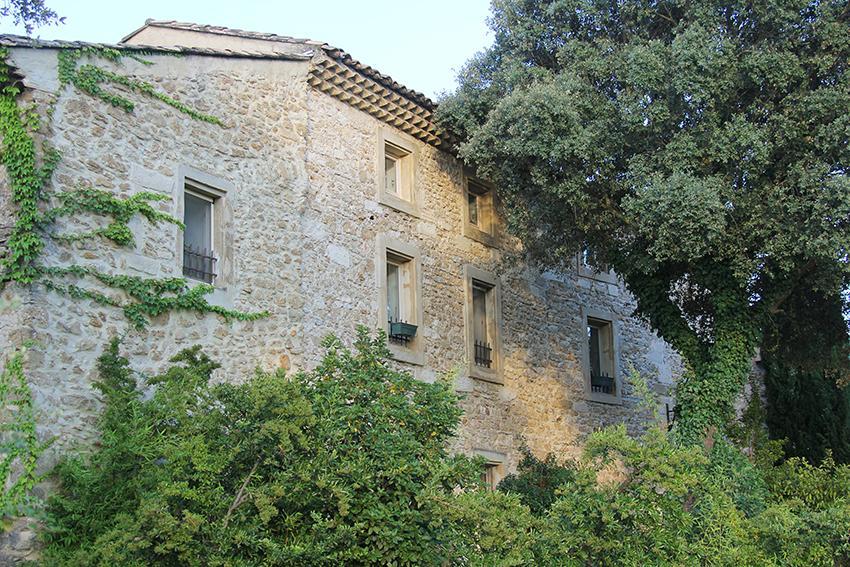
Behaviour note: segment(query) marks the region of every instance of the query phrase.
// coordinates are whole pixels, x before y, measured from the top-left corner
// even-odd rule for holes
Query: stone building
[[[227,322],[215,314],[175,312],[157,317],[144,332],[131,328],[119,310],[35,287],[7,286],[0,301],[0,342],[7,350],[31,337],[42,346],[30,354],[28,369],[43,435],[55,437],[54,451],[90,441],[99,405],[92,383],[96,358],[111,335],[124,335],[123,347],[135,368],[154,373],[178,350],[199,343],[222,364],[219,380],[242,380],[256,367],[310,368],[321,358],[320,339],[330,332],[349,340],[359,323],[388,331],[394,360],[417,377],[430,382],[442,373],[455,372],[465,411],[455,450],[486,455],[493,480],[515,468],[523,441],[537,454],[571,454],[584,435],[602,425],[625,422],[634,430],[644,423],[628,378],[632,368],[643,375],[665,403],[680,366],[678,355],[631,315],[635,303],[613,273],[594,273],[579,260],[571,273],[545,273],[522,261],[520,244],[504,232],[492,186],[468,172],[448,148],[432,118],[434,102],[336,48],[316,41],[168,21],[150,21],[113,47],[125,56],[119,61],[98,60],[102,67],[151,83],[159,91],[223,121],[224,126],[194,119],[166,104],[115,84],[103,86],[136,103],[132,113],[59,82],[58,52],[91,45],[0,36],[0,44],[10,50],[9,63],[26,88],[22,99],[37,103],[49,120],[38,133],[63,155],[50,185],[53,191],[87,184],[125,196],[148,190],[168,197],[156,206],[187,222],[185,234],[172,224],[132,220],[136,245],[120,248],[103,239],[49,244],[43,256],[46,265],[66,265],[73,261],[106,272],[150,277],[183,276],[215,285],[211,302],[236,309],[269,312],[267,319]],[[9,186],[4,176],[0,190],[0,227],[12,223]],[[90,228],[100,219],[74,220]]]

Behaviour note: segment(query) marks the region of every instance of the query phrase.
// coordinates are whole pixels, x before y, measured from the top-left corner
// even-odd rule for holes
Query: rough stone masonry
[[[270,317],[254,322],[226,322],[216,315],[178,312],[158,317],[145,331],[133,330],[118,310],[34,288],[6,287],[0,300],[0,342],[7,353],[28,338],[42,345],[30,353],[26,371],[36,398],[40,435],[55,438],[52,457],[92,441],[99,402],[92,385],[96,359],[111,336],[120,335],[134,369],[155,373],[179,350],[198,343],[221,364],[217,379],[241,381],[257,367],[309,368],[321,358],[320,340],[330,332],[350,340],[357,324],[380,327],[385,257],[379,242],[401,242],[417,251],[418,361],[396,363],[425,381],[454,372],[465,412],[454,450],[485,455],[503,475],[515,469],[523,442],[537,455],[573,455],[584,435],[606,424],[623,423],[638,431],[649,417],[638,410],[628,376],[638,371],[665,404],[682,365],[677,354],[632,315],[634,300],[615,277],[578,267],[569,273],[543,273],[522,260],[520,244],[503,232],[495,213],[493,238],[485,241],[465,235],[468,172],[449,150],[432,121],[433,102],[335,48],[312,41],[205,26],[150,21],[117,47],[131,53],[144,49],[149,66],[127,57],[120,64],[98,61],[105,67],[151,83],[159,90],[225,122],[226,127],[195,120],[162,103],[131,92],[121,92],[137,104],[131,114],[72,88],[61,88],[57,76],[57,50],[80,45],[0,36],[26,89],[25,98],[54,109],[44,136],[63,156],[50,184],[53,191],[88,184],[125,196],[148,190],[167,196],[160,209],[183,219],[185,190],[190,182],[221,191],[215,205],[217,269],[213,302],[248,311],[268,310]],[[122,249],[100,239],[47,247],[46,265],[84,264],[106,272],[154,277],[182,276],[182,232],[166,222],[155,227],[135,218],[136,246]],[[501,383],[471,377],[465,272],[470,266],[494,275],[500,288],[500,313],[490,313],[498,325]],[[605,313],[615,324],[617,396],[603,402],[588,393],[588,313]],[[391,138],[410,151],[416,210],[385,204],[379,189],[384,145]],[[26,557],[31,551],[31,532],[24,529],[0,544],[0,558]],[[10,225],[9,186],[4,174],[0,180],[0,227]]]

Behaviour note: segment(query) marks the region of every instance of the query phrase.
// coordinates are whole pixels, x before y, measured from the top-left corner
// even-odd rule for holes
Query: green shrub
[[[836,465],[828,452],[826,458],[816,466],[799,457],[789,459],[774,467],[765,470],[764,476],[774,500],[772,505],[763,513],[754,519],[753,530],[766,551],[779,559],[781,564],[798,566],[825,565],[850,565],[850,465]]]
[[[468,547],[455,546],[457,535],[478,522],[472,510],[484,510],[494,498],[480,489],[479,462],[446,454],[446,440],[455,431],[460,415],[455,394],[446,383],[426,384],[387,367],[383,338],[372,340],[361,328],[354,352],[344,349],[337,339],[326,340],[327,354],[317,370],[288,377],[260,372],[241,385],[208,383],[215,365],[195,347],[173,359],[179,364],[147,382],[142,391],[114,341],[100,360],[100,380],[96,385],[104,397],[100,447],[90,456],[66,461],[58,468],[61,490],[50,502],[46,557],[54,565],[241,565],[440,564],[453,562],[452,553],[465,554],[462,561],[474,564]],[[477,559],[515,553],[500,536],[480,544]],[[503,506],[514,515],[521,505],[506,499]],[[506,529],[497,517],[491,520],[497,533]]]
[[[820,462],[829,451],[839,463],[850,463],[850,387],[838,387],[836,373],[823,370],[804,370],[791,367],[779,360],[768,359],[765,382],[768,401],[766,421],[773,438],[786,440],[785,449],[787,454],[805,458],[814,463]]]
[[[522,452],[523,458],[519,461],[517,472],[506,476],[499,484],[498,489],[503,492],[516,494],[522,503],[528,506],[534,515],[541,515],[550,508],[557,498],[557,490],[566,484],[575,480],[575,470],[568,465],[556,463],[554,455],[550,454],[543,460],[537,459],[527,446],[522,446]]]
[[[747,520],[732,499],[710,475],[710,459],[700,447],[676,447],[661,431],[653,429],[640,439],[629,438],[622,426],[595,433],[588,439],[583,460],[576,464],[575,481],[561,487],[559,500],[553,505],[541,529],[538,556],[547,564],[576,565],[698,565],[708,563],[726,565],[761,565],[769,563],[747,535]]]
[[[516,494],[507,494],[500,491],[477,490],[467,491],[435,502],[441,506],[439,514],[447,524],[450,536],[447,542],[450,552],[446,555],[452,558],[452,565],[487,566],[499,566],[538,565],[533,552],[538,522]]]
[[[644,566],[648,565],[823,566],[850,565],[850,468],[826,459],[816,467],[796,457],[776,465],[775,444],[763,440],[759,427],[739,429],[750,458],[725,439],[685,447],[656,427],[637,438],[629,437],[624,427],[607,428],[588,437],[581,458],[560,463],[551,455],[541,460],[526,450],[517,472],[507,477],[496,491],[483,490],[480,461],[449,454],[445,448],[460,419],[457,397],[446,382],[427,384],[389,366],[383,336],[373,339],[361,328],[353,350],[344,349],[337,339],[326,340],[327,353],[317,370],[290,375],[258,372],[242,384],[209,382],[216,365],[197,348],[182,352],[165,372],[140,385],[114,340],[100,359],[98,387],[104,399],[100,445],[89,455],[67,460],[58,467],[59,492],[49,501],[44,559],[47,565],[460,565]]]
[[[741,450],[722,438],[705,446],[678,447],[664,432],[653,428],[640,438],[630,438],[621,426],[596,432],[588,438],[582,459],[557,465],[551,455],[542,461],[527,453],[516,474],[506,478],[498,489],[529,503],[537,518],[531,552],[537,564],[577,566],[712,565],[832,566],[849,564],[850,524],[850,478],[847,467],[837,466],[829,460],[817,468],[798,458],[776,465],[753,464]],[[774,451],[773,444],[767,442],[766,450]]]

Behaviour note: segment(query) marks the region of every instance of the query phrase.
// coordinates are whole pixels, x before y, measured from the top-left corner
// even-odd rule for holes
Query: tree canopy
[[[847,286],[850,236],[850,112],[850,11],[847,0],[688,0],[494,0],[490,24],[496,37],[492,46],[469,61],[461,74],[459,89],[441,102],[440,116],[443,126],[459,138],[458,154],[497,186],[509,230],[520,237],[530,255],[550,267],[566,268],[583,248],[596,266],[610,266],[621,276],[637,300],[638,313],[686,358],[692,370],[679,386],[680,434],[696,439],[709,426],[723,426],[750,368],[751,358],[781,315],[786,325],[788,298],[824,298],[816,311],[837,310],[839,324],[818,335],[848,342],[840,312],[847,307],[840,293]],[[792,310],[798,320],[808,317],[807,311]]]
[[[27,34],[31,34],[34,28],[47,25],[64,23],[64,17],[60,17],[55,11],[45,5],[44,0],[3,0],[0,4],[0,17],[5,18],[11,17],[15,25],[23,24]]]

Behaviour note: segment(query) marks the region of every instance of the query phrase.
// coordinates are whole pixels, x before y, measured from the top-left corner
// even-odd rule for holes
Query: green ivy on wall
[[[140,93],[163,102],[194,119],[222,126],[223,122],[217,117],[202,113],[157,90],[152,84],[115,73],[87,63],[79,66],[79,62],[83,57],[102,58],[115,63],[120,62],[124,55],[121,51],[114,49],[84,47],[86,48],[60,51],[58,57],[58,77],[62,85],[72,84],[80,90],[128,112],[132,112],[135,106],[133,102],[125,97],[107,92],[102,85],[106,83],[121,85],[134,92]],[[148,66],[152,63],[133,55],[129,55],[135,60]]]
[[[126,198],[117,197],[108,191],[87,186],[81,186],[52,195],[59,204],[52,207],[45,188],[61,158],[58,151],[45,145],[38,152],[32,135],[40,126],[40,117],[33,107],[23,109],[18,102],[21,90],[14,81],[8,63],[8,49],[0,49],[0,134],[2,138],[2,160],[7,172],[16,214],[15,224],[7,241],[6,255],[0,262],[0,287],[11,282],[26,285],[40,285],[47,289],[74,298],[90,300],[102,305],[120,308],[130,323],[137,329],[144,329],[153,317],[175,310],[191,310],[218,314],[226,319],[254,320],[268,316],[266,311],[251,313],[228,309],[210,304],[205,297],[215,289],[211,285],[200,284],[190,288],[185,278],[150,278],[108,274],[92,268],[74,264],[62,267],[43,265],[41,258],[47,240],[64,242],[104,238],[119,246],[132,246],[135,239],[128,223],[138,214],[154,225],[164,222],[184,228],[179,220],[154,208],[151,203],[168,198],[151,192],[141,192]],[[115,49],[84,48],[58,51],[58,74],[61,85],[71,85],[88,94],[127,112],[134,111],[134,103],[122,95],[111,93],[104,89],[105,84],[118,85],[162,102],[195,119],[222,126],[218,118],[204,114],[158,91],[149,83],[121,75],[81,61],[100,58],[118,64],[125,55]],[[53,224],[59,217],[73,217],[84,212],[110,218],[107,226],[79,233],[54,233]],[[85,282],[106,286],[106,291],[86,286]],[[152,64],[132,54],[127,56],[146,64]]]
[[[37,461],[49,444],[38,440],[33,404],[32,394],[23,371],[24,359],[29,343],[16,351],[6,361],[5,366],[0,374],[0,519],[6,529],[9,519],[25,514],[33,514],[35,503],[31,495],[32,490],[43,478],[37,471]]]

